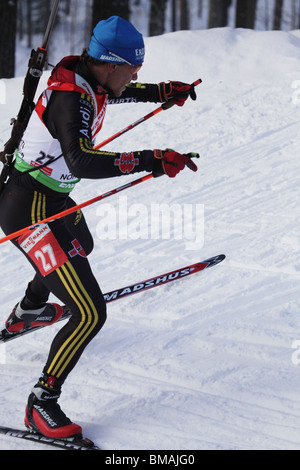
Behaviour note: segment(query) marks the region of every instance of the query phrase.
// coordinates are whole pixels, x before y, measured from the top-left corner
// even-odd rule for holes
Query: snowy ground
[[[247,31],[225,28],[220,30],[177,32],[146,40],[147,49],[146,62],[139,76],[140,81],[156,82],[171,79],[191,82],[201,76],[203,83],[197,87],[198,100],[162,113],[110,144],[106,149],[125,150],[172,147],[179,151],[200,151],[199,171],[195,174],[186,169],[174,180],[163,178],[152,180],[86,209],[85,214],[95,237],[95,249],[91,257],[91,263],[104,292],[222,253],[228,258],[220,265],[191,277],[109,305],[107,324],[86,350],[81,360],[66,382],[61,400],[62,407],[72,419],[82,425],[86,434],[105,449],[115,450],[136,449],[300,449],[300,328],[299,303],[300,278],[299,185],[300,59],[299,55],[300,33]],[[56,325],[0,347],[0,424],[21,427],[27,397],[45,362],[50,342],[60,326]],[[13,305],[22,295],[33,271],[9,243],[0,246],[2,324]],[[174,239],[172,230],[169,239],[151,239],[151,216],[156,204],[166,203],[165,212],[175,204],[183,212],[186,207],[194,211],[194,225],[205,237]],[[111,106],[99,142],[153,109],[155,104]],[[19,108],[22,79],[5,80],[6,104],[0,104],[1,145],[9,136],[9,119]],[[125,177],[83,184],[74,192],[75,199],[80,202],[120,185],[135,177]],[[115,239],[104,239],[103,223],[107,223],[107,211],[118,218],[127,204],[128,225],[115,228]],[[0,436],[0,449],[41,449],[36,445]]]

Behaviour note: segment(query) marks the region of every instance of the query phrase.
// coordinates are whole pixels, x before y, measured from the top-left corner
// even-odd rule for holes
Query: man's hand
[[[163,82],[158,84],[159,93],[160,101],[163,102],[172,101],[179,106],[183,106],[188,97],[190,96],[192,100],[196,100],[195,86],[193,84],[191,85],[177,81],[171,81],[167,83]]]
[[[153,176],[156,177],[166,174],[172,178],[174,177],[182,170],[187,166],[189,168],[193,171],[196,172],[198,168],[191,158],[195,157],[199,158],[199,154],[193,153],[181,154],[171,149],[167,149],[163,151],[161,150],[154,150],[154,159],[155,157],[153,172]]]

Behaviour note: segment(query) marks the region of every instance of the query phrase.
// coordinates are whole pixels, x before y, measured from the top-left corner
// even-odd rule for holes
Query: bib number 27
[[[44,224],[36,229],[29,235],[22,236],[18,241],[21,247],[34,263],[42,275],[46,276],[64,264],[67,260],[67,256],[60,246],[54,235],[48,225]]]
[[[40,263],[41,265],[42,270],[46,273],[48,273],[54,269],[56,269],[58,266],[54,251],[50,243],[48,243],[39,250],[35,250],[34,256],[37,260],[37,264]]]

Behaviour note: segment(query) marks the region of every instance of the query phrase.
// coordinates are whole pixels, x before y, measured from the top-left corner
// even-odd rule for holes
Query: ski
[[[73,440],[69,440],[57,439],[44,436],[43,435],[26,430],[15,429],[10,427],[0,426],[0,433],[6,436],[18,438],[57,448],[65,450],[102,450],[93,443],[93,442],[86,438]]]
[[[131,285],[111,291],[105,294],[104,297],[107,303],[141,292],[181,279],[216,265],[225,259],[225,255],[221,254],[200,262],[175,270],[171,271]],[[24,330],[20,332],[12,333],[8,333],[6,329],[3,329],[0,333],[0,342],[5,342],[10,341],[16,338],[32,332],[48,325],[43,325]],[[64,312],[59,321],[69,318],[71,313],[67,306],[63,306]]]

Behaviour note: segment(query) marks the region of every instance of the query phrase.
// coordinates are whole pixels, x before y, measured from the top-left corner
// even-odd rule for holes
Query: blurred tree
[[[166,8],[167,0],[151,0],[150,12],[149,23],[149,36],[153,36],[163,34],[165,30],[165,12]]]
[[[13,78],[15,74],[15,53],[16,31],[17,7],[17,0],[0,0],[0,78]]]
[[[200,17],[201,19],[203,12],[203,0],[198,0],[198,13],[197,11],[198,17]]]
[[[117,15],[129,21],[130,12],[129,5],[129,0],[93,0],[92,17],[92,28],[96,27],[95,26],[100,20],[109,18],[111,16]]]
[[[283,0],[275,0],[274,12],[273,21],[273,30],[280,30],[281,26],[282,13],[283,5]]]
[[[177,31],[178,29],[182,30],[186,30],[190,29],[190,4],[189,0],[171,0],[171,31]],[[158,33],[162,35],[162,32]]]
[[[299,0],[292,0],[291,3],[291,23],[290,27],[292,30],[300,28],[300,4]]]
[[[177,19],[176,10],[177,0],[171,0],[171,29],[173,32],[177,30]]]
[[[231,0],[210,0],[209,11],[209,15],[208,26],[209,28],[224,27],[228,25],[228,10],[231,4]]]
[[[179,6],[180,8],[180,29],[182,30],[186,30],[190,29],[190,17],[189,4],[188,0],[180,0]]]
[[[254,29],[256,12],[257,0],[237,0],[236,7],[236,13],[235,28],[245,28]]]

